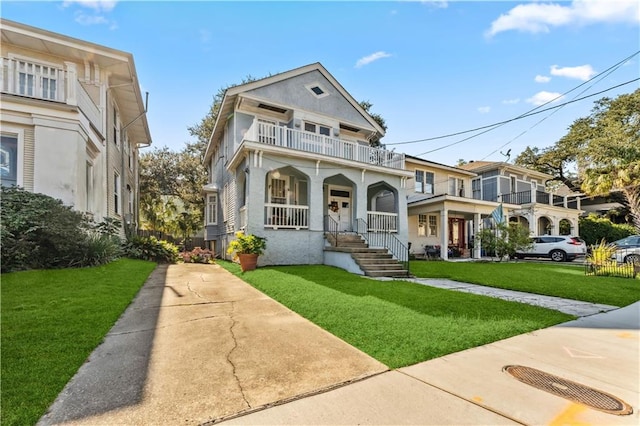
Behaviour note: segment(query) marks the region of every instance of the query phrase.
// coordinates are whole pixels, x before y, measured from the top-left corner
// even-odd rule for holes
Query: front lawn
[[[597,303],[623,307],[640,300],[640,280],[636,279],[599,276],[586,276],[584,266],[562,265],[545,263],[505,262],[456,262],[434,261],[413,261],[410,266],[412,274],[418,277],[429,278],[445,278],[457,281],[484,285],[494,287]]]
[[[136,260],[122,259],[103,266],[91,268],[28,271],[2,274],[1,299],[2,333],[1,337],[2,425],[24,425],[35,424],[94,349],[101,343],[104,337],[131,301],[155,267],[155,263]]]
[[[405,366],[570,320],[575,317],[551,310],[482,296],[439,289],[402,281],[377,281],[352,274],[340,269],[321,265],[270,267],[263,267],[251,272],[241,273],[239,266],[229,262],[218,261],[220,265],[263,292],[304,317],[392,368]]]

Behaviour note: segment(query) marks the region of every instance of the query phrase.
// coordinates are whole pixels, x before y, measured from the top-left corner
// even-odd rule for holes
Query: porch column
[[[77,95],[76,91],[77,79],[77,67],[75,63],[65,61],[66,73],[66,87],[67,91],[65,100],[68,105],[77,105]]]
[[[445,208],[440,212],[442,217],[440,217],[442,233],[441,236],[441,250],[440,257],[444,260],[448,260],[448,210]]]
[[[480,229],[481,217],[480,213],[475,213],[474,216],[474,244],[472,257],[477,259],[481,258],[481,243],[478,237],[480,233]]]

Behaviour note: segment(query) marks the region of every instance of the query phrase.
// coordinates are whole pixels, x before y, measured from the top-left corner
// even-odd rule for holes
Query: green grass
[[[143,261],[122,259],[100,267],[76,269],[29,271],[1,274],[1,319],[2,323],[1,354],[2,394],[2,425],[24,425],[35,424],[93,350],[98,346],[155,267],[154,263]]]
[[[219,264],[269,296],[323,328],[392,368],[405,366],[570,320],[574,317],[552,310],[476,295],[433,288],[417,284],[399,281],[377,281],[354,275],[340,269],[321,265],[305,266],[265,267],[242,274],[237,264],[219,261]]]
[[[418,277],[431,278],[446,278],[458,281],[479,284],[494,287],[597,303],[623,307],[640,300],[640,280],[625,278],[597,276],[586,276],[583,266],[560,265],[547,263],[477,262],[415,261],[411,263],[411,273]]]

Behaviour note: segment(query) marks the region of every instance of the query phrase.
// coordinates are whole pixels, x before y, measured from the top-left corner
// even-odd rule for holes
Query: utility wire
[[[576,90],[584,85],[589,83],[593,80],[600,77],[611,69],[618,68],[632,58],[640,54],[640,50],[622,60],[590,79],[559,96],[522,114],[510,119],[479,127],[472,129],[457,132],[433,137],[407,141],[390,143],[385,143],[385,145],[402,145],[423,142],[447,138],[490,128],[493,128],[505,124],[543,112],[563,106],[569,103],[576,102],[605,92],[621,86],[638,80],[639,79],[632,80],[622,84],[607,89],[589,96],[588,96],[538,111],[537,110]]]
[[[481,159],[482,161],[489,157],[530,131],[531,130],[536,127],[561,109],[564,105],[559,108],[554,110],[549,114],[538,121],[530,127],[511,139],[489,154]],[[622,61],[615,65],[609,69],[608,72],[604,72],[599,74],[598,80],[593,82],[590,86],[586,88],[576,95],[572,100],[575,100],[579,96],[583,94],[614,72],[624,64]],[[594,79],[588,80],[590,81]]]

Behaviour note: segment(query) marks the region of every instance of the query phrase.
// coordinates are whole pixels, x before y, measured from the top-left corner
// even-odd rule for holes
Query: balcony
[[[0,92],[30,98],[70,105],[77,106],[94,127],[101,133],[103,132],[101,111],[76,78],[75,64],[69,64],[67,70],[47,65],[18,59],[1,57],[0,62]]]
[[[542,191],[529,190],[531,191],[526,191],[504,194],[499,197],[499,201],[510,204],[515,204],[519,205],[535,203],[544,204],[572,209],[580,209],[579,196],[561,196]]]
[[[403,170],[405,161],[404,154],[373,147],[324,135],[312,133],[261,122],[255,120],[245,135],[244,140],[305,152],[353,161],[361,163]]]

